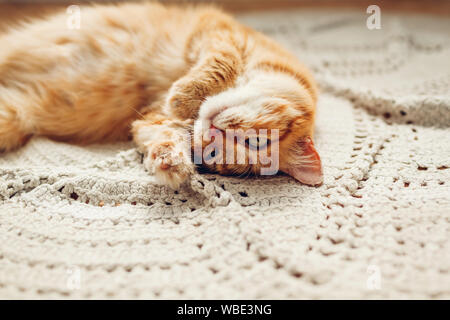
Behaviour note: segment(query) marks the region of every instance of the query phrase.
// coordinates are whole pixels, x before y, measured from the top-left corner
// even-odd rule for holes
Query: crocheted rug
[[[305,186],[284,175],[245,179],[212,175],[195,175],[188,187],[176,192],[155,184],[155,179],[144,171],[141,157],[130,143],[81,147],[34,138],[20,151],[0,156],[0,298],[349,298],[450,298],[450,94],[450,21],[433,17],[382,15],[382,30],[367,30],[365,12],[291,11],[287,12],[255,13],[239,17],[242,21],[274,37],[291,49],[314,70],[322,89],[319,105],[316,143],[323,160],[325,183],[319,188]]]

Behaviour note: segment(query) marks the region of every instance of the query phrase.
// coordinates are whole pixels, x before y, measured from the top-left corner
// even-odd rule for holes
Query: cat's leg
[[[233,55],[223,55],[219,52],[217,55],[206,58],[201,64],[194,68],[185,76],[174,83],[171,88],[168,95],[167,105],[169,109],[168,112],[181,119],[194,119],[198,116],[199,107],[206,97],[216,94],[232,86],[239,73],[239,63]]]
[[[194,65],[188,73],[173,84],[167,96],[166,107],[166,113],[171,114],[182,119],[197,119],[200,106],[207,97],[221,92],[233,86],[239,75],[242,74],[244,67],[240,43],[244,42],[239,36],[239,32],[232,30],[222,30],[213,25],[213,29],[208,32],[205,30],[199,31],[200,36],[191,40],[192,43],[188,46],[191,51],[188,55],[188,63]]]
[[[169,186],[174,189],[179,188],[182,183],[194,172],[194,165],[191,158],[191,144],[188,129],[193,121],[187,120],[183,121],[170,119],[160,113],[152,112],[144,115],[144,119],[135,121],[132,125],[132,130],[133,138],[139,149],[144,155],[144,166],[146,170],[155,175],[158,182]]]

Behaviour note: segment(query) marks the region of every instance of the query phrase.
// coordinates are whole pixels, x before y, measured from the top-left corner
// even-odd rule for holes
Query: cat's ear
[[[306,137],[298,142],[298,150],[295,150],[289,161],[291,162],[287,164],[287,166],[281,170],[293,177],[297,180],[305,184],[312,185],[318,185],[322,184],[323,180],[323,175],[321,161],[320,157],[314,145],[313,141],[310,137]]]

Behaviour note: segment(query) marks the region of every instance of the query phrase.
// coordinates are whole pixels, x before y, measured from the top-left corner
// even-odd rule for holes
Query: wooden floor
[[[332,8],[337,10],[351,8],[365,12],[368,6],[375,3],[381,8],[382,12],[391,12],[420,13],[450,16],[450,0],[380,0],[376,1],[372,0],[290,0],[218,0],[214,2],[230,12],[238,12],[281,9],[296,8]],[[41,17],[53,12],[63,9],[72,4],[78,4],[83,5],[83,1],[68,1],[60,0],[58,4],[37,4],[33,3],[25,4],[0,4],[0,31],[5,30],[7,26],[23,19],[35,17]],[[173,3],[185,3],[190,1],[182,0],[166,0],[166,2]],[[194,2],[209,2],[206,0],[197,0]]]

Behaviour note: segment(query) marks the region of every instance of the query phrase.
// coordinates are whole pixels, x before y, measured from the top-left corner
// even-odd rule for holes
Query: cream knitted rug
[[[450,298],[450,52],[449,21],[442,18],[382,15],[382,30],[367,30],[365,12],[290,11],[241,15],[241,20],[276,38],[290,48],[314,70],[321,85],[316,143],[323,160],[325,184],[318,188],[304,186],[285,176],[249,179],[204,175],[194,177],[189,187],[177,192],[157,185],[143,169],[140,156],[130,144],[79,147],[37,138],[17,152],[0,156],[0,298]]]

